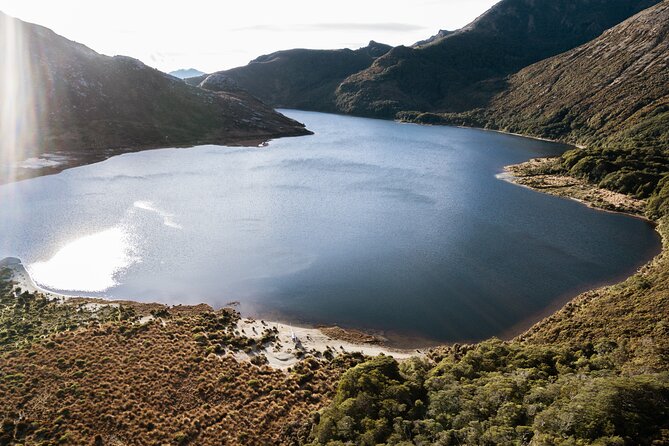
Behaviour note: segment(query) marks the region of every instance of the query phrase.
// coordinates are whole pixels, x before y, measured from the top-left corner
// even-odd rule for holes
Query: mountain
[[[416,42],[412,47],[416,48],[426,46],[434,43],[439,41],[445,37],[453,33],[453,31],[443,30],[439,30],[438,33],[432,36],[427,39]]]
[[[506,90],[493,99],[488,109],[500,126],[514,131],[563,139],[584,145],[637,143],[643,145],[647,142],[669,144],[669,101],[669,1],[666,0],[607,31],[597,39],[573,50],[527,67],[511,77]],[[648,125],[650,119],[657,125]]]
[[[193,68],[188,68],[190,69],[181,69],[169,72],[169,74],[180,79],[184,79],[201,76],[205,74],[204,72],[198,70]]]
[[[428,114],[402,114],[403,118],[417,122],[461,124],[490,128],[565,141],[587,147],[567,152],[562,158],[561,168],[563,172],[585,178],[601,187],[643,198],[651,196],[669,198],[669,179],[662,180],[669,172],[669,0],[665,0],[603,33],[599,38],[572,50],[530,66],[509,77],[505,91],[494,97],[486,108],[461,114],[432,115]],[[669,205],[658,199],[651,200],[651,214],[665,213],[655,208]]]
[[[277,107],[294,108],[325,111],[336,111],[334,93],[339,84],[348,76],[370,66],[376,59],[390,50],[390,46],[371,41],[368,46],[355,50],[346,49],[334,50],[320,50],[298,49],[277,52],[259,57],[245,66],[215,73],[207,77],[201,84],[202,88],[216,90],[221,78],[225,78],[252,94],[267,104]]]
[[[122,56],[109,57],[101,55],[83,45],[66,39],[43,27],[28,23],[0,14],[0,64],[3,68],[3,80],[0,90],[3,106],[1,110],[0,183],[100,160],[119,153],[153,147],[169,147],[209,143],[230,143],[242,141],[260,141],[279,136],[301,135],[309,133],[302,125],[275,112],[244,92],[210,92],[190,86],[171,76],[149,67],[137,60]],[[29,169],[17,167],[26,161],[40,158],[46,153],[66,162],[57,163],[46,159],[47,169]]]
[[[375,61],[370,67],[347,78],[337,89],[336,102],[338,110],[352,114],[394,118],[395,113],[402,110],[443,111],[460,111],[484,105],[491,96],[504,88],[503,78],[528,65],[578,46],[598,36],[604,31],[640,11],[659,2],[659,0],[503,0],[465,28],[436,39],[429,44],[412,47],[396,47]]]
[[[605,33],[599,38],[574,50],[531,66],[510,77],[508,90],[494,99],[487,112],[495,126],[511,131],[560,139],[588,146],[587,150],[572,151],[563,157],[563,166],[572,174],[585,177],[603,187],[645,198],[654,193],[661,179],[669,173],[669,0],[665,0]]]

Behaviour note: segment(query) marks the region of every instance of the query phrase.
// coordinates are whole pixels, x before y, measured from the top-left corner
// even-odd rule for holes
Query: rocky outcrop
[[[417,48],[422,47],[433,44],[441,40],[445,37],[449,35],[453,34],[454,31],[443,30],[439,30],[436,34],[432,36],[427,39],[416,42],[412,47]]]

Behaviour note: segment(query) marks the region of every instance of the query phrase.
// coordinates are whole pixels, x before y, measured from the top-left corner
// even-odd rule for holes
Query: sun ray
[[[15,19],[0,13],[0,68],[2,75],[0,83],[0,183],[15,181],[17,167],[22,161],[38,154],[39,135],[41,130],[38,120],[38,89],[35,81],[36,75],[33,68],[33,56],[30,43],[30,37],[21,21]]]

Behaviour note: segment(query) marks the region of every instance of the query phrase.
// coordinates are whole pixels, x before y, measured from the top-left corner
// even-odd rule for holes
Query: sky
[[[45,26],[66,37],[107,55],[124,55],[134,57],[149,65],[167,72],[182,68],[195,68],[205,72],[212,72],[242,65],[261,55],[284,49],[297,48],[360,48],[372,40],[393,45],[409,45],[433,35],[440,29],[454,30],[463,27],[491,7],[499,0],[342,0],[335,1],[301,0],[245,0],[232,2],[228,0],[157,1],[137,0],[94,1],[88,0],[0,0],[0,11],[23,20]]]

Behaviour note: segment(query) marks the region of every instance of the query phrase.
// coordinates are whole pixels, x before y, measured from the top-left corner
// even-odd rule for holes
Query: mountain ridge
[[[654,5],[660,0],[563,0],[559,1],[539,0],[503,0],[465,27],[446,36],[427,46],[415,48],[397,47],[378,59],[368,68],[352,75],[341,83],[337,91],[337,107],[342,112],[357,115],[391,118],[398,112],[404,110],[443,111],[462,111],[484,105],[493,95],[503,89],[503,78],[531,64],[575,47],[596,37],[604,31],[645,8]]]
[[[203,72],[194,68],[189,68],[187,69],[180,69],[171,71],[167,74],[169,74],[180,79],[184,79],[201,76],[207,74]]]
[[[202,88],[216,90],[219,82],[224,78],[252,94],[264,102],[274,107],[336,112],[334,93],[340,82],[348,76],[369,66],[374,60],[387,52],[392,47],[371,40],[367,46],[356,50],[347,49],[329,50],[296,49],[280,51],[258,57],[245,66],[222,71],[200,78]]]

